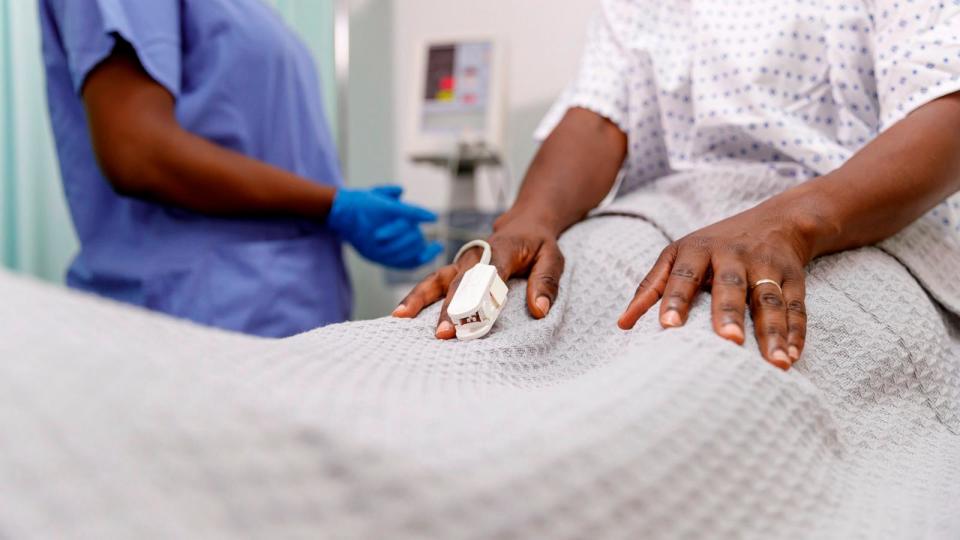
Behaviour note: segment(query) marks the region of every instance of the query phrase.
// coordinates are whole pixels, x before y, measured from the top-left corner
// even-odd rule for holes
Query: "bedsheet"
[[[560,242],[568,261],[558,301],[545,321],[533,321],[525,311],[522,281],[513,281],[507,305],[491,335],[469,344],[432,339],[438,306],[414,320],[383,319],[337,325],[275,342],[208,329],[0,273],[0,536],[16,538],[70,537],[439,538],[960,538],[960,323],[891,250],[871,247],[819,259],[808,268],[809,332],[804,358],[786,374],[761,361],[752,337],[744,348],[720,339],[710,331],[708,295],[701,296],[686,328],[662,331],[653,316],[628,333],[614,324],[637,282],[669,239],[715,217],[702,199],[724,192],[714,183],[773,185],[777,174],[717,172],[675,178],[624,197],[567,232]]]

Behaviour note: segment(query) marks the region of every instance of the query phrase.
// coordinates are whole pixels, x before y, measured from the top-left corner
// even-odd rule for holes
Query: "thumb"
[[[391,185],[387,185],[383,186],[379,186],[372,188],[372,192],[378,195],[384,196],[395,200],[399,200],[403,193],[403,189],[401,186]]]
[[[548,314],[550,309],[555,303],[558,295],[560,278],[564,270],[565,260],[557,245],[550,243],[541,247],[531,268],[528,280],[527,293],[527,302],[530,313],[537,319],[542,319]]]

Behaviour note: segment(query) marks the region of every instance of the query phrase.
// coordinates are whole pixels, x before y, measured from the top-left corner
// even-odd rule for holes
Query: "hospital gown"
[[[615,122],[630,138],[622,193],[668,173],[756,161],[805,179],[833,171],[881,132],[923,104],[960,89],[960,2],[931,0],[758,0],[738,2],[703,0],[605,0],[590,27],[586,49],[578,77],[565,92],[537,132],[543,139],[569,107],[585,107]],[[954,199],[933,210],[943,228],[960,236],[960,199]]]

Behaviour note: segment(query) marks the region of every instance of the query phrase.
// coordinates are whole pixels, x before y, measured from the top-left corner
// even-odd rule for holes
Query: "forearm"
[[[322,220],[328,213],[335,194],[335,188],[315,183],[273,166],[222,147],[176,127],[158,130],[144,160],[149,166],[136,181],[138,192],[132,195],[208,214],[228,216],[286,216]]]
[[[557,235],[570,226],[579,221],[602,201],[612,188],[627,151],[627,138],[615,124],[591,111],[573,107],[564,118],[538,151],[527,173],[515,204],[497,224],[497,228],[518,220],[532,220]]]
[[[812,257],[873,244],[895,234],[960,189],[960,96],[952,95],[934,101],[920,108],[879,136],[836,171],[797,187],[772,200],[773,204],[783,203],[791,206],[790,213],[802,216],[802,228],[809,237]]]

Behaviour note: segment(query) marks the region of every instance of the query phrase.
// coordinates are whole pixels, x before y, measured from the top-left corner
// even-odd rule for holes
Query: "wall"
[[[393,97],[394,66],[391,51],[394,46],[394,7],[405,0],[351,0],[350,47],[350,70],[348,100],[348,184],[354,187],[364,187],[385,183],[397,183],[394,162],[395,151],[394,121],[395,109]],[[347,261],[354,292],[354,319],[368,319],[382,316],[394,309],[393,296],[384,283],[382,269],[363,260],[351,249],[347,248]]]
[[[492,35],[508,47],[506,140],[510,168],[517,184],[537,148],[531,134],[553,101],[576,73],[588,21],[599,0],[483,0],[353,0],[351,12],[351,78],[349,100],[350,159],[350,185],[363,186],[390,180],[404,185],[411,200],[432,208],[441,208],[448,197],[446,176],[440,172],[410,164],[406,158],[404,139],[416,84],[415,66],[420,44],[426,39],[436,37]],[[350,266],[356,293],[355,318],[379,317],[391,311],[396,300],[396,291],[389,291],[383,284],[382,271],[351,255]]]

